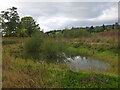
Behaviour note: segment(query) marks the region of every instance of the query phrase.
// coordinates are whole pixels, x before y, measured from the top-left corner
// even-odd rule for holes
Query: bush
[[[27,40],[26,40],[24,44],[25,54],[26,56],[32,59],[36,59],[35,60],[40,58],[40,54],[41,52],[40,47],[43,41],[43,34],[40,32],[35,32],[37,33],[33,34],[33,36]]]
[[[56,42],[51,39],[46,38],[45,40],[44,38],[44,41],[41,46],[41,48],[42,54],[44,58],[49,58],[50,59],[62,57],[62,52],[64,52],[65,48],[63,43],[61,42]]]
[[[65,30],[63,34],[63,37],[66,38],[78,38],[87,37],[91,34],[90,33],[83,29],[72,29],[68,30]]]
[[[65,45],[61,42],[57,42],[53,40],[53,39],[49,37],[48,39],[46,36],[46,38],[41,35],[41,33],[35,33],[32,37],[25,41],[24,46],[25,52],[25,56],[35,60],[46,59],[53,59],[57,58],[62,57],[63,54],[62,54],[65,50]]]

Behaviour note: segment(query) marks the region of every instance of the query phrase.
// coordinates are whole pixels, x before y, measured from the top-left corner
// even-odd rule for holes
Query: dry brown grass
[[[48,85],[49,81],[52,83],[55,83],[54,82],[53,78],[55,78],[54,75],[50,77],[47,72],[47,69],[53,68],[54,66],[53,64],[53,67],[52,67],[47,64],[43,63],[44,64],[37,63],[30,60],[26,62],[24,59],[16,58],[16,59],[8,54],[3,53],[3,69],[2,73],[3,71],[2,87],[5,88],[34,88],[32,87],[36,88],[40,88],[45,86],[49,87],[53,87]],[[60,67],[56,65],[55,66],[56,69]],[[62,70],[64,67],[63,65],[63,67]],[[55,84],[53,84],[51,84],[53,85]],[[59,83],[58,85],[60,85]]]
[[[97,40],[105,40],[118,41],[118,37],[120,33],[120,31],[118,30],[112,30],[114,31],[109,31],[97,33],[94,35],[90,35],[89,37],[75,38],[60,38],[55,40],[57,41],[61,41],[70,42],[74,40],[79,41],[87,41],[91,42]],[[23,41],[29,38],[25,37],[18,37],[20,38],[16,37],[3,37],[2,40],[4,41],[5,40],[9,40],[14,41],[12,40],[17,41]]]
[[[101,39],[102,41],[102,39],[107,40],[118,41],[118,36],[120,32],[119,30],[115,30],[111,31],[103,32],[96,34],[97,39]]]
[[[12,88],[10,87],[19,88],[25,88],[36,87],[40,88],[40,85],[36,82],[37,80],[31,78],[36,78],[34,77],[35,75],[31,75],[30,77],[30,73],[33,73],[34,74],[34,70],[33,72],[30,72],[26,70],[16,69],[15,71],[15,66],[14,68],[12,64],[16,63],[15,64],[17,69],[17,64],[21,64],[17,62],[19,61],[15,61],[18,59],[16,59],[13,57],[12,57],[8,54],[3,53],[3,57],[2,55],[3,59],[2,58],[3,62],[3,66],[2,64],[3,68],[3,71],[2,69],[3,74],[3,78],[2,83],[3,83],[2,87],[5,88],[9,88],[7,87]]]
[[[91,42],[95,42],[99,40],[109,41],[107,40],[111,41],[116,42],[118,41],[118,37],[120,33],[120,31],[118,30],[112,30],[114,31],[109,31],[97,33],[93,35],[90,35],[89,37],[75,38],[66,38],[56,39],[56,41],[60,41],[58,40],[63,41],[68,42],[68,43],[75,40],[78,41],[83,41],[91,43]]]

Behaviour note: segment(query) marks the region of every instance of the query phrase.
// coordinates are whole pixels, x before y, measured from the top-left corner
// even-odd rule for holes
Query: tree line
[[[57,38],[55,37],[59,38],[63,37],[64,38],[75,38],[86,37],[90,35],[91,34],[95,34],[96,33],[109,31],[114,30],[119,30],[120,29],[120,25],[116,22],[115,24],[111,25],[104,25],[104,24],[101,26],[97,26],[93,27],[95,26],[85,27],[73,27],[70,29],[64,28],[66,29],[60,30],[55,30],[47,32],[45,34],[54,38]]]

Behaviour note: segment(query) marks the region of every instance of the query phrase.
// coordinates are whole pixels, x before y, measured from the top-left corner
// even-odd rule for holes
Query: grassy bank
[[[67,66],[63,64],[57,65],[50,63],[51,64],[43,63],[33,62],[32,60],[28,60],[28,61],[25,60],[20,58],[16,58],[12,57],[7,54],[3,54],[3,87],[5,88],[12,87],[21,88],[19,87],[26,88],[34,88],[32,87],[41,88],[58,88],[62,87],[67,88],[73,88],[71,87],[78,88],[90,88],[94,87],[107,88],[114,88],[118,87],[118,80],[117,76],[111,75],[113,74],[106,75],[98,73],[81,71],[80,72],[76,72],[69,70]]]

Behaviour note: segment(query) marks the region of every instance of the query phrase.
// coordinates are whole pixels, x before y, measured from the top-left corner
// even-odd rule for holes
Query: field
[[[39,63],[39,61],[33,61],[33,60],[29,58],[25,58],[24,51],[25,51],[24,47],[24,43],[28,38],[17,38],[11,37],[13,38],[7,38],[3,37],[2,40],[3,48],[2,52],[3,72],[3,88],[12,88],[10,87],[19,88],[118,88],[119,83],[118,76],[118,38],[117,33],[118,35],[118,30],[114,30],[116,31],[113,31],[98,33],[89,37],[85,38],[66,38],[58,38],[54,39],[54,42],[63,41],[68,49],[64,52],[68,55],[73,56],[79,55],[84,56],[90,56],[94,58],[98,58],[99,60],[104,61],[110,63],[111,66],[108,71],[108,72],[101,73],[103,72],[92,72],[83,70],[79,70],[78,72],[69,69],[69,67],[65,64],[61,64],[47,63],[45,62]]]

